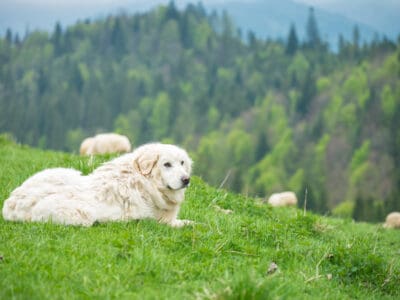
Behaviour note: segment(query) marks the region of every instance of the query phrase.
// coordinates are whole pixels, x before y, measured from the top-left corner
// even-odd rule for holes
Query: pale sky
[[[161,3],[169,3],[171,0],[2,0],[1,3],[11,3],[21,5],[27,5],[50,6],[73,6],[80,5],[87,6],[91,5],[108,6],[112,5],[115,6],[133,5],[131,4],[144,5],[149,6]],[[318,6],[318,5],[327,3],[346,2],[346,0],[292,0],[295,2],[300,2]],[[207,4],[211,4],[231,2],[256,2],[260,0],[202,0],[201,2],[206,5]],[[176,5],[185,4],[190,2],[195,3],[199,1],[181,0],[175,0]],[[385,0],[379,2],[396,2],[396,0]]]

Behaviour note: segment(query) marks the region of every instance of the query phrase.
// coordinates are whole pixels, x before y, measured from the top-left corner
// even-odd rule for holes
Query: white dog
[[[15,221],[50,221],[61,224],[91,226],[96,221],[100,222],[137,219],[152,218],[175,227],[180,227],[192,222],[177,219],[180,206],[184,199],[185,188],[189,185],[192,162],[185,150],[173,145],[153,143],[141,146],[132,153],[127,154],[105,163],[86,177],[76,170],[63,168],[47,169],[36,174],[27,180],[19,187],[15,189],[4,203],[3,214],[4,219]]]

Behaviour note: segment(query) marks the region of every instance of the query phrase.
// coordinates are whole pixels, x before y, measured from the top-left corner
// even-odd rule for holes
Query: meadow
[[[100,224],[88,228],[56,225],[48,223],[21,223],[7,222],[0,218],[0,299],[400,299],[400,231],[386,230],[379,224],[356,223],[349,219],[338,219],[318,215],[296,208],[272,208],[260,199],[254,199],[209,186],[200,178],[195,176],[187,192],[186,200],[181,210],[180,217],[197,221],[195,225],[178,229],[159,224],[152,220],[146,220]],[[12,190],[34,173],[45,168],[60,166],[76,168],[86,173],[111,157],[107,156],[95,157],[93,164],[88,163],[88,158],[60,152],[45,151],[15,144],[2,135],[0,141],[0,207]],[[220,209],[229,209],[233,212],[227,215]]]

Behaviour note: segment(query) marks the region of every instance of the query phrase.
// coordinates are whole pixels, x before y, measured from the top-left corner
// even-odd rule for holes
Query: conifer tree
[[[345,51],[346,43],[344,38],[342,34],[339,34],[338,41],[338,52],[341,57],[343,57],[345,55]]]
[[[117,55],[122,55],[125,51],[126,44],[122,26],[121,22],[122,22],[121,18],[119,17],[118,16],[112,26],[111,37],[111,43],[114,47],[115,51]]]
[[[318,49],[321,45],[321,40],[317,23],[314,13],[314,8],[310,6],[308,21],[307,19],[306,28],[306,47],[313,49]]]
[[[292,23],[290,27],[288,39],[286,47],[286,54],[291,55],[291,56],[295,54],[298,48],[298,39],[295,27],[296,26]]]
[[[357,25],[355,25],[353,29],[353,48],[352,46],[353,52],[352,50],[354,58],[358,58],[359,54],[360,46],[360,34],[359,29]]]
[[[176,7],[174,1],[170,1],[167,7],[165,16],[166,20],[173,19],[178,20],[179,18],[179,12]]]
[[[12,32],[10,28],[8,28],[6,32],[6,34],[5,39],[8,44],[11,44],[12,42]]]
[[[54,32],[52,36],[52,41],[54,45],[55,52],[57,55],[61,54],[62,50],[62,31],[61,24],[58,22],[57,21]]]

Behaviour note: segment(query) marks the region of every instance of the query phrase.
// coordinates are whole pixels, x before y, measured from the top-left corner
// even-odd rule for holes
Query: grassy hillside
[[[198,223],[190,228],[174,229],[150,220],[100,224],[90,228],[60,226],[49,224],[19,223],[6,222],[0,216],[0,299],[101,299],[105,298],[132,299],[359,299],[394,299],[400,297],[399,283],[400,279],[400,231],[384,230],[381,226],[323,217],[292,208],[275,209],[254,199],[234,194],[205,185],[201,179],[195,177],[187,193],[187,199],[181,210],[181,217],[194,220]],[[68,154],[43,151],[13,144],[2,137],[0,141],[0,205],[10,192],[32,174],[44,168],[59,166],[73,167],[88,172],[87,159]],[[234,210],[232,214],[224,214],[217,207]],[[275,272],[268,270],[273,262],[279,267]],[[101,157],[95,159],[95,166],[108,157]]]

